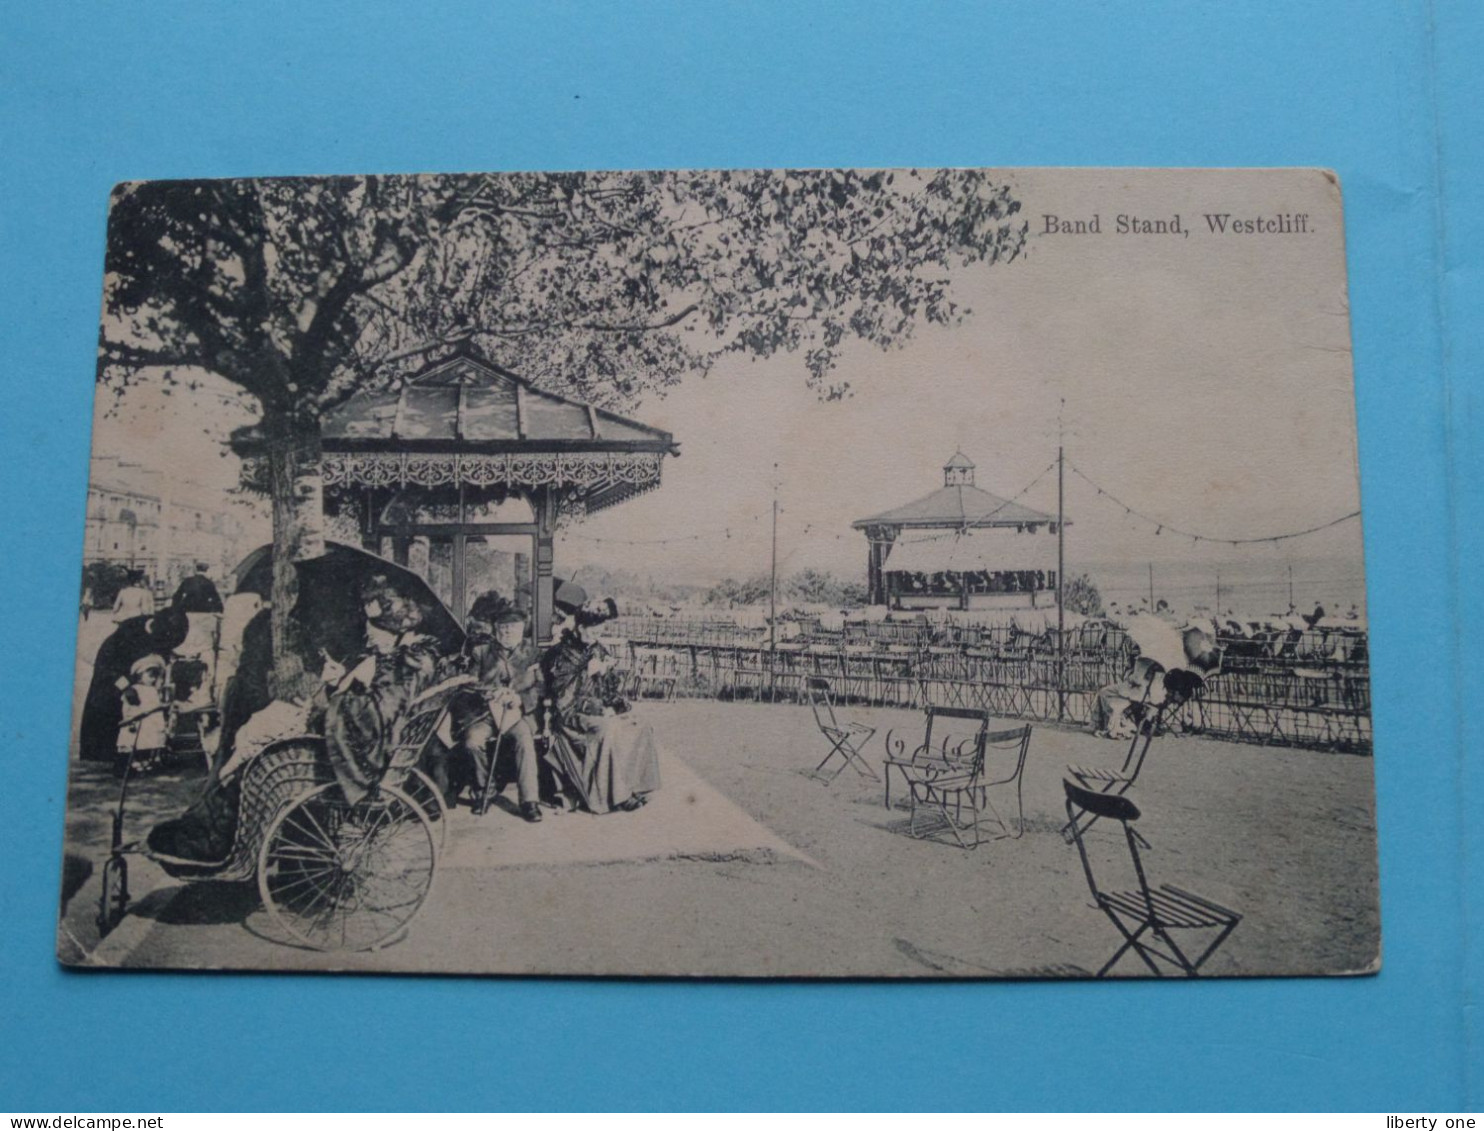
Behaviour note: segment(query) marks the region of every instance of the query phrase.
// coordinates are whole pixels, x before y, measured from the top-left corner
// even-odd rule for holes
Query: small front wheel
[[[106,936],[119,925],[127,911],[129,900],[127,877],[127,859],[121,855],[112,855],[104,864],[101,877],[102,885],[99,907],[99,914],[96,921],[100,939]]]

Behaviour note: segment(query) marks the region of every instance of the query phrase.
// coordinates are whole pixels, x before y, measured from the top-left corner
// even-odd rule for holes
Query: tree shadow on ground
[[[1092,978],[1092,972],[1074,963],[1054,963],[1036,966],[1008,968],[999,968],[944,952],[920,946],[905,938],[893,938],[893,945],[900,954],[935,975],[952,978],[980,978],[984,977],[1042,979],[1065,978]]]
[[[177,887],[159,889],[140,900],[131,910],[133,914],[168,925],[206,925],[241,924],[259,905],[259,896],[255,883],[201,881]]]
[[[67,852],[64,856],[61,887],[60,914],[65,917],[70,902],[78,893],[94,873],[94,864],[86,858]]]
[[[71,777],[67,818],[67,840],[74,846],[101,846],[105,851],[109,842],[113,815],[118,807],[120,783],[107,765],[79,762],[74,765]],[[206,776],[199,765],[180,770],[164,771],[130,780],[125,816],[124,840],[137,838],[162,821],[179,814],[198,797]]]

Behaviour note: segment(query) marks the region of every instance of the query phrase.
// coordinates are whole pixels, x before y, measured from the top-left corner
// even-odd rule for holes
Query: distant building
[[[157,472],[106,455],[92,458],[86,515],[84,557],[85,564],[102,561],[144,570],[152,578],[160,575],[163,507],[162,496],[163,477]]]
[[[222,579],[252,547],[242,545],[243,523],[225,501],[189,487],[177,487],[165,505],[166,524],[165,559],[163,578],[172,589],[180,580],[194,572],[196,563],[205,562],[214,578]]]
[[[232,513],[224,499],[188,485],[168,484],[161,472],[110,456],[96,456],[92,459],[85,530],[84,563],[107,562],[145,571],[147,577],[172,589],[182,578],[193,572],[197,561],[205,562],[213,576],[221,579],[250,547],[242,546],[243,530],[240,518]]]
[[[943,467],[943,486],[918,499],[851,524],[868,538],[868,585],[870,603],[906,609],[949,608],[971,609],[1053,604],[1057,577],[1057,523],[1054,517],[994,495],[975,486],[975,464],[958,450]]]

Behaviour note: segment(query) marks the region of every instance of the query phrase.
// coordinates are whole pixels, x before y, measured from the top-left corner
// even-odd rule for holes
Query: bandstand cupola
[[[944,487],[974,486],[975,464],[960,450],[956,450],[954,454],[944,466]]]

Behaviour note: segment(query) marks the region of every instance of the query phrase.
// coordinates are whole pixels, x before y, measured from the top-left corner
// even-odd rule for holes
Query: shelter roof
[[[856,520],[852,525],[856,530],[874,526],[929,527],[954,527],[974,526],[993,527],[1055,522],[1052,516],[1004,499],[969,484],[942,487],[917,500],[876,515]]]
[[[574,506],[579,499],[590,513],[659,486],[663,457],[680,453],[672,434],[591,405],[546,391],[463,346],[458,353],[430,365],[391,388],[358,392],[321,416],[322,478],[325,487],[436,487],[459,484],[562,488]],[[244,460],[244,476],[260,482],[265,478],[258,459],[268,447],[260,425],[235,430],[231,445]]]
[[[540,389],[518,375],[466,350],[415,373],[394,389],[360,392],[325,414],[321,422],[322,441],[326,451],[457,450],[484,452],[527,451],[657,451],[675,454],[676,444],[671,434],[608,411]]]

